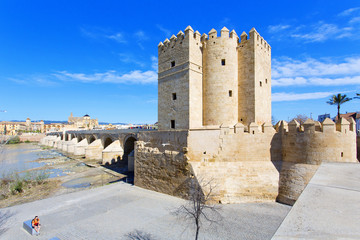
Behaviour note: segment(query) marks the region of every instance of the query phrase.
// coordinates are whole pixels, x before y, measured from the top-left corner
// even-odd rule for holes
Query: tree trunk
[[[195,240],[199,239],[198,238],[199,231],[200,227],[200,223],[198,217],[196,220],[195,218],[196,229],[196,233]]]
[[[199,240],[198,239],[199,228],[201,227],[197,226],[196,231],[196,233],[195,240]]]
[[[338,121],[340,121],[340,105],[339,103],[337,107],[338,109]]]

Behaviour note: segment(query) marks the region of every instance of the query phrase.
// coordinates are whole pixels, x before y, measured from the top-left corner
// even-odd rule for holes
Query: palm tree
[[[337,105],[338,112],[337,117],[338,115],[338,120],[340,120],[340,105],[351,100],[352,100],[352,98],[348,98],[345,93],[343,96],[342,94],[338,93],[337,95],[333,95],[329,100],[330,101],[327,101],[328,104],[333,105]]]

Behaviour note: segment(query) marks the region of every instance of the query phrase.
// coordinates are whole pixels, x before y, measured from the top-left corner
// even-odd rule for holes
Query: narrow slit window
[[[232,97],[232,90],[229,90],[229,97]]]
[[[260,87],[262,87],[262,82],[260,80]]]
[[[343,157],[343,152],[341,152],[341,157]]]
[[[175,61],[172,61],[171,63],[171,67],[175,67]]]
[[[175,100],[177,99],[177,97],[176,93],[172,93],[172,99]]]
[[[267,79],[265,79],[265,83],[267,84]]]
[[[224,67],[225,63],[225,59],[222,59],[221,61],[221,65],[223,65]]]
[[[171,128],[174,129],[175,129],[175,120],[171,120]]]

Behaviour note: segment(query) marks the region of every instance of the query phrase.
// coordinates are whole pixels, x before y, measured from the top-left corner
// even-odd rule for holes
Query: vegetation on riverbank
[[[9,144],[16,144],[20,143],[20,139],[19,136],[16,136],[12,138],[6,143]]]
[[[17,195],[23,193],[28,193],[33,188],[39,185],[47,184],[49,175],[42,171],[40,172],[28,172],[24,175],[20,175],[17,173],[8,174],[8,175],[2,177],[0,181],[0,199],[5,199],[10,197],[14,195]]]

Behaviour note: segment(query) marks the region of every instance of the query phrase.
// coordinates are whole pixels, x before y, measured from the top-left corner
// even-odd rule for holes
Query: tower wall
[[[267,42],[258,34],[254,28],[249,32],[249,39],[245,31],[241,36],[241,41],[238,50],[238,73],[239,85],[238,90],[239,94],[238,107],[239,114],[238,117],[238,121],[247,125],[251,122],[255,122],[260,125],[266,122],[271,122],[271,48]]]
[[[221,36],[217,38],[217,32],[213,29],[209,34],[209,38],[203,41],[203,61],[204,65],[203,98],[203,117],[204,115],[203,125],[220,125],[222,124],[234,126],[237,122],[238,110],[237,108],[238,100],[237,85],[238,87],[237,76],[237,70],[238,62],[236,49],[238,42],[238,38],[235,33],[229,36],[229,31],[224,27],[221,31]]]
[[[202,120],[202,67],[200,35],[197,31],[195,34],[192,28],[188,27],[184,33],[180,31],[176,36],[173,35],[170,40],[166,39],[164,43],[160,43],[158,47],[158,122],[160,130],[172,129],[171,123],[173,120],[175,124],[174,129],[188,129],[194,126],[201,126]]]
[[[256,32],[254,32],[254,39],[256,33],[255,56],[255,110],[255,118],[254,122],[258,124],[262,124],[266,122],[271,122],[271,48],[267,42]],[[250,32],[250,37],[252,34]]]

